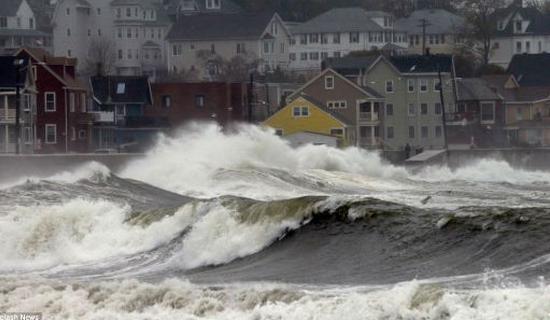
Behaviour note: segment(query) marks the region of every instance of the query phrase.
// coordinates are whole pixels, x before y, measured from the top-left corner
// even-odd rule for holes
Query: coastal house
[[[34,153],[35,136],[34,132],[36,111],[36,89],[31,66],[31,62],[27,59],[21,59],[11,56],[0,56],[0,98],[0,153],[12,153],[16,152],[18,143],[20,153]],[[18,135],[16,130],[17,98],[16,93],[17,87],[19,87],[21,96],[20,113],[19,119],[20,123],[19,134],[19,141],[17,138]],[[16,67],[16,63],[19,63],[19,68]],[[17,75],[19,70],[19,80]]]
[[[427,149],[441,149],[445,147],[445,141],[442,116],[443,112],[454,112],[456,95],[453,57],[449,55],[429,55],[380,56],[366,68],[359,81],[361,85],[368,85],[385,96],[385,108],[383,112],[383,131],[384,149],[388,154],[393,153],[392,157],[399,157],[403,155],[407,145],[413,150],[420,152]],[[440,94],[441,87],[443,91],[443,100]],[[440,84],[439,75],[442,80]]]
[[[356,146],[369,149],[377,149],[381,148],[382,142],[380,132],[383,120],[381,113],[384,107],[384,97],[377,91],[368,86],[360,86],[346,78],[332,69],[325,69],[287,98],[291,100],[301,95],[313,97],[334,113],[339,115],[340,118],[345,119],[349,128],[346,132],[346,139],[350,145]]]
[[[248,113],[246,101],[247,89],[246,84],[240,83],[210,82],[163,82],[163,83],[152,83],[153,104],[150,108],[146,108],[145,115],[149,117],[166,118],[170,127],[175,128],[179,127],[188,122],[195,121],[215,121],[222,125],[236,121],[243,121],[247,120]]]
[[[263,124],[274,129],[277,135],[289,139],[292,145],[296,146],[306,144],[320,144],[343,147],[349,145],[349,122],[339,114],[328,108],[322,103],[307,95],[302,93],[286,106],[267,119]]]
[[[521,87],[539,87],[550,86],[550,73],[544,66],[550,66],[550,53],[544,53],[534,54],[522,54],[514,55],[508,67],[507,73],[513,75],[515,79]]]
[[[394,45],[405,49],[408,44],[407,32],[395,24],[395,19],[391,14],[379,11],[368,11],[358,7],[336,8],[328,11],[306,22],[292,27],[292,37],[290,43],[290,69],[297,72],[306,73],[318,73],[321,69],[321,62],[330,57],[343,57],[354,51],[369,51],[383,48],[388,45]]]
[[[429,48],[431,53],[436,54],[453,54],[457,46],[462,45],[462,40],[460,36],[465,26],[465,22],[464,18],[443,9],[425,9],[412,12],[410,16],[401,19],[396,22],[399,28],[407,31],[409,45],[407,51],[410,54],[423,54],[425,49]]]
[[[290,34],[279,15],[270,13],[234,13],[228,14],[209,13],[181,17],[171,28],[166,38],[169,46],[168,61],[168,68],[171,73],[178,73],[189,71],[196,71],[201,79],[214,80],[223,72],[224,63],[231,63],[240,60],[248,69],[244,72],[252,72],[256,69],[262,72],[268,72],[276,69],[287,70],[289,62],[288,46]]]
[[[37,29],[37,24],[35,15],[33,11],[26,0],[3,0],[0,6],[0,54],[12,54],[18,49],[24,46],[39,47],[49,50],[51,49],[51,35]]]
[[[454,149],[497,147],[502,147],[507,145],[506,134],[504,130],[505,120],[505,108],[503,98],[490,84],[487,80],[479,78],[465,78],[456,80],[456,88],[457,96],[456,109],[446,114],[446,120],[449,148]]]
[[[217,1],[209,0],[168,0],[168,8],[167,12],[174,20],[178,20],[190,15],[209,13],[227,14],[236,13],[240,13],[243,11],[241,7],[231,0],[215,0]]]
[[[16,53],[16,57],[30,60],[30,69],[36,84],[37,97],[36,102],[36,119],[33,130],[35,141],[35,153],[54,153],[87,152],[89,145],[91,118],[88,112],[88,88],[75,77],[76,60],[71,58],[50,56],[45,50],[33,48],[23,48]]]
[[[542,87],[521,87],[513,75],[499,75],[483,77],[504,97],[505,115],[505,128],[509,144],[513,146],[526,147],[545,147],[550,146],[550,86]]]
[[[512,4],[505,8],[497,10],[494,15],[494,19],[496,24],[496,34],[493,40],[490,58],[490,63],[499,65],[506,69],[514,55],[527,53],[528,54],[541,53],[550,51],[550,25],[548,22],[550,15],[540,11],[534,6],[526,6],[524,1],[514,1]]]
[[[153,102],[150,84],[147,77],[129,76],[98,76],[90,78],[91,83],[93,103],[92,112],[94,116],[94,124],[92,134],[92,150],[112,150],[138,152],[143,151],[153,143],[158,133],[163,132],[170,126],[167,119],[162,117],[146,116],[146,109],[151,108]]]

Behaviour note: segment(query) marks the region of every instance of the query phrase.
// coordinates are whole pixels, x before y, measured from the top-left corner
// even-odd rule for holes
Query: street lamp
[[[21,67],[25,64],[25,59],[14,59],[14,63],[16,75],[15,74],[16,98],[16,111],[15,128],[16,144],[16,148],[15,153],[20,154],[21,135],[20,128],[20,122],[21,102],[20,83],[21,79],[20,73],[22,69]]]

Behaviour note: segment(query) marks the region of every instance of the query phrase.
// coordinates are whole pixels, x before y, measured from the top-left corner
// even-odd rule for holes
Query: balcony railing
[[[6,123],[10,123],[15,122],[16,114],[16,110],[14,109],[10,109],[0,108],[0,122]]]
[[[359,115],[359,119],[362,121],[371,121],[376,122],[374,121],[379,121],[379,114],[376,112],[360,112]]]
[[[89,113],[93,116],[93,120],[94,122],[103,123],[114,123],[115,121],[115,119],[114,112],[111,112],[100,111],[96,112],[91,112]]]

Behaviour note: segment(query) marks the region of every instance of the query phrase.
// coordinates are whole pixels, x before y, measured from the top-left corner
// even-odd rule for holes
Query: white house
[[[537,53],[550,52],[550,19],[550,15],[543,13],[532,7],[526,7],[519,3],[514,3],[504,9],[498,10],[495,14],[497,18],[497,32],[496,36],[493,40],[490,58],[490,63],[496,64],[501,66],[507,68],[514,55],[525,53]]]
[[[2,0],[0,7],[0,54],[11,54],[21,47],[25,46],[30,47],[40,47],[49,50],[51,42],[51,36],[48,34],[36,29],[36,19],[34,13],[26,0]]]
[[[292,27],[292,35],[289,59],[291,70],[300,72],[317,71],[321,70],[321,62],[325,59],[331,57],[337,58],[348,54],[353,51],[367,51],[377,49],[382,49],[387,46],[406,48],[408,44],[407,32],[396,25],[394,17],[390,14],[378,11],[367,11],[358,7],[332,9],[302,24]]]

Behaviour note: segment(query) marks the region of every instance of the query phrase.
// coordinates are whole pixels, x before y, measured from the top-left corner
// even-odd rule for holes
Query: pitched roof
[[[306,22],[292,28],[294,34],[312,33],[345,32],[378,31],[384,30],[383,28],[372,20],[372,15],[362,8],[358,7],[349,7],[347,8],[336,8],[328,11]]]
[[[535,35],[550,34],[550,15],[542,13],[537,9],[533,7],[521,7],[513,4],[505,8],[495,11],[495,16],[500,20],[509,19],[503,30],[497,30],[496,36],[511,36],[515,34],[514,25],[510,18],[518,14],[524,19],[531,21],[524,33]]]
[[[521,86],[550,86],[550,72],[544,67],[550,66],[550,53],[541,53],[539,54],[526,54],[514,55],[508,67],[508,72],[514,75]]]
[[[453,59],[451,55],[402,55],[400,56],[393,56],[386,58],[402,73],[437,73],[439,68],[441,72],[452,72],[453,66]]]
[[[459,29],[465,25],[465,21],[463,17],[454,14],[448,11],[440,9],[428,9],[424,10],[415,10],[409,17],[398,20],[397,24],[402,30],[407,30],[409,34],[422,34],[423,31],[420,23],[424,18],[429,24],[426,29],[426,34],[439,34],[443,33],[448,34],[454,34],[459,32]]]
[[[371,56],[359,57],[349,56],[338,58],[329,58],[325,60],[323,64],[325,68],[330,68],[335,70],[339,73],[343,75],[355,75],[361,72],[365,71],[378,59],[379,55],[373,55]]]
[[[0,56],[0,74],[2,75],[0,78],[0,88],[14,88],[16,85],[16,68],[14,63],[17,58],[13,56]],[[26,77],[27,73],[25,72],[20,72],[21,81],[20,82],[21,84],[25,82]],[[24,63],[26,66],[28,63],[28,59]]]
[[[147,77],[137,76],[109,76],[107,77],[93,77],[90,79],[91,83],[92,91],[94,98],[102,104],[107,104],[109,99],[112,103],[137,103],[152,104],[152,99],[149,84]]]
[[[210,40],[233,39],[259,39],[275,14],[269,13],[257,14],[245,13],[237,13],[235,14],[200,14],[183,17],[173,25],[167,36],[167,40]]]
[[[0,5],[0,16],[11,17],[16,15],[19,8],[21,4],[22,0],[2,0],[2,5]]]
[[[517,102],[531,102],[543,100],[550,98],[550,86],[542,86],[509,88],[505,88],[505,84],[510,80],[511,75],[501,75],[499,76],[483,76],[483,79],[488,83],[489,87],[498,91],[498,94],[502,96],[506,102],[510,103]]]
[[[457,85],[456,87],[458,99],[456,100],[463,101],[475,101],[498,100],[502,100],[502,97],[497,93],[495,89],[492,89],[488,82],[486,80],[479,78],[465,78],[457,81]]]
[[[227,14],[230,13],[238,13],[243,12],[241,7],[231,0],[220,0],[221,4],[220,9],[206,9],[206,1],[202,0],[194,0],[194,5],[195,9],[189,12],[190,14],[197,13],[201,13],[214,12]],[[168,6],[168,12],[174,15],[178,13],[178,8],[182,0],[171,0]],[[187,13],[183,10],[179,10],[184,14]]]

